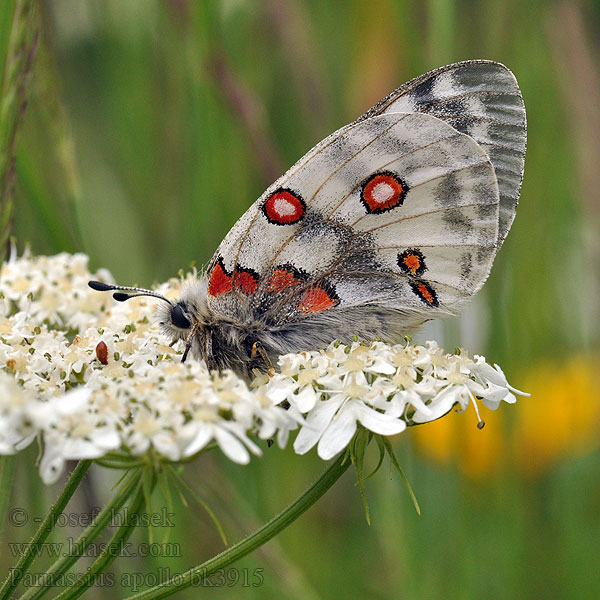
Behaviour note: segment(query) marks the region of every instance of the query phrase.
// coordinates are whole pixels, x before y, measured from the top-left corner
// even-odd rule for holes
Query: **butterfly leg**
[[[198,324],[196,323],[191,329],[186,339],[185,348],[182,358],[181,363],[185,362],[193,343],[194,338],[197,334],[198,330]]]
[[[192,344],[192,343],[191,333],[187,338],[185,348],[181,361],[183,363],[186,361],[188,354]]]
[[[266,351],[260,341],[255,341],[252,346],[251,354],[250,356],[251,360],[255,360],[256,356],[260,355],[265,364],[267,368],[267,372],[269,376],[273,376],[275,374],[275,370],[271,361]]]

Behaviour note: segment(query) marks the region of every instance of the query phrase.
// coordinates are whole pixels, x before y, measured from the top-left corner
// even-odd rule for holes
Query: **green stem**
[[[56,596],[54,600],[72,600],[79,597],[86,592],[107,569],[113,561],[117,558],[124,548],[127,541],[137,526],[137,516],[145,502],[147,490],[144,489],[143,481],[139,481],[137,486],[135,495],[129,506],[128,517],[124,523],[118,529],[103,551],[80,579],[75,584]]]
[[[204,579],[217,570],[222,569],[266,543],[293,522],[325,494],[348,468],[351,463],[348,459],[344,460],[345,454],[342,454],[306,491],[279,514],[254,533],[213,558],[198,566],[193,568],[169,581],[128,597],[127,600],[145,600],[168,597]]]
[[[115,514],[119,512],[125,503],[138,488],[141,477],[141,470],[135,470],[127,482],[123,484],[118,492],[95,518],[93,522],[80,536],[73,546],[70,553],[66,556],[56,561],[46,572],[43,578],[44,586],[30,588],[26,593],[21,596],[19,600],[37,600],[49,591],[60,576],[67,572],[78,559],[82,557],[88,547],[107,527]]]
[[[71,474],[63,490],[36,532],[27,547],[26,551],[20,558],[16,565],[9,573],[0,589],[0,600],[7,600],[18,585],[23,577],[26,573],[34,558],[39,555],[42,545],[54,527],[58,518],[61,514],[93,462],[89,460],[82,460],[77,465]]]
[[[3,529],[6,521],[6,517],[11,493],[16,460],[16,455],[6,455],[0,457],[0,490],[2,490],[2,494],[0,494],[0,538],[2,537]]]
[[[13,4],[13,14],[0,85],[1,102],[0,107],[0,259],[2,254],[2,249],[9,239],[14,212],[14,188],[16,167],[15,150],[17,135],[21,125],[27,104],[28,86],[38,42],[38,7],[35,0],[16,0]]]

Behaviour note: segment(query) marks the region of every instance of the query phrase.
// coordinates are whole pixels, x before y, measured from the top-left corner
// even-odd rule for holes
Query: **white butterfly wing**
[[[503,141],[497,128],[487,130],[487,138],[470,135],[456,127],[482,134],[474,125],[476,115],[489,124],[499,120],[494,112],[502,92],[502,81],[494,92],[483,84],[475,90],[476,70],[481,70],[484,83],[489,72],[513,74],[497,63],[473,61],[439,69],[403,86],[355,122],[335,132],[310,151],[256,201],[226,236],[209,267],[208,303],[216,313],[236,319],[261,319],[274,328],[291,324],[330,324],[329,337],[336,337],[347,328],[346,315],[359,335],[399,334],[434,315],[450,311],[480,288],[489,272],[496,250],[505,233],[499,232],[499,220],[506,231],[515,213],[508,199],[519,193],[516,170],[523,163],[519,147],[511,154],[514,137]],[[496,172],[512,161],[501,195]],[[481,92],[485,100],[479,103],[479,116],[474,114],[475,103],[465,103],[469,95]],[[515,96],[512,82],[503,93]],[[499,212],[503,196],[505,209],[501,220]],[[524,112],[521,128],[524,151]],[[471,112],[457,110],[469,104]]]

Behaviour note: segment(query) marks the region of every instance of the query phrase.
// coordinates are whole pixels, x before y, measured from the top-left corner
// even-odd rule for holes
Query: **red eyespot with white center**
[[[273,224],[280,225],[288,225],[295,224],[303,218],[306,212],[306,205],[303,199],[296,193],[288,189],[280,188],[268,197],[263,206],[263,211],[268,221]]]
[[[363,182],[361,192],[361,201],[368,213],[375,214],[380,214],[402,205],[409,188],[405,182],[392,172],[385,171],[374,174]]]

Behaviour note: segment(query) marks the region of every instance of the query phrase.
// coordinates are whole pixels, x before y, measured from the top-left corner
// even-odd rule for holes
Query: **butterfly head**
[[[192,346],[194,334],[200,327],[200,323],[194,315],[193,304],[190,299],[184,296],[177,301],[171,301],[164,296],[152,290],[127,286],[120,286],[94,281],[89,281],[88,286],[97,291],[113,291],[113,298],[120,302],[124,302],[132,298],[142,296],[154,297],[164,302],[159,311],[159,324],[164,334],[170,338],[173,343],[183,339],[186,344],[182,359],[184,363]]]
[[[168,320],[167,322],[169,326],[177,330],[187,331],[187,330],[191,329],[192,325],[189,315],[189,310],[187,304],[184,300],[180,300],[175,305],[171,305],[168,311]]]

